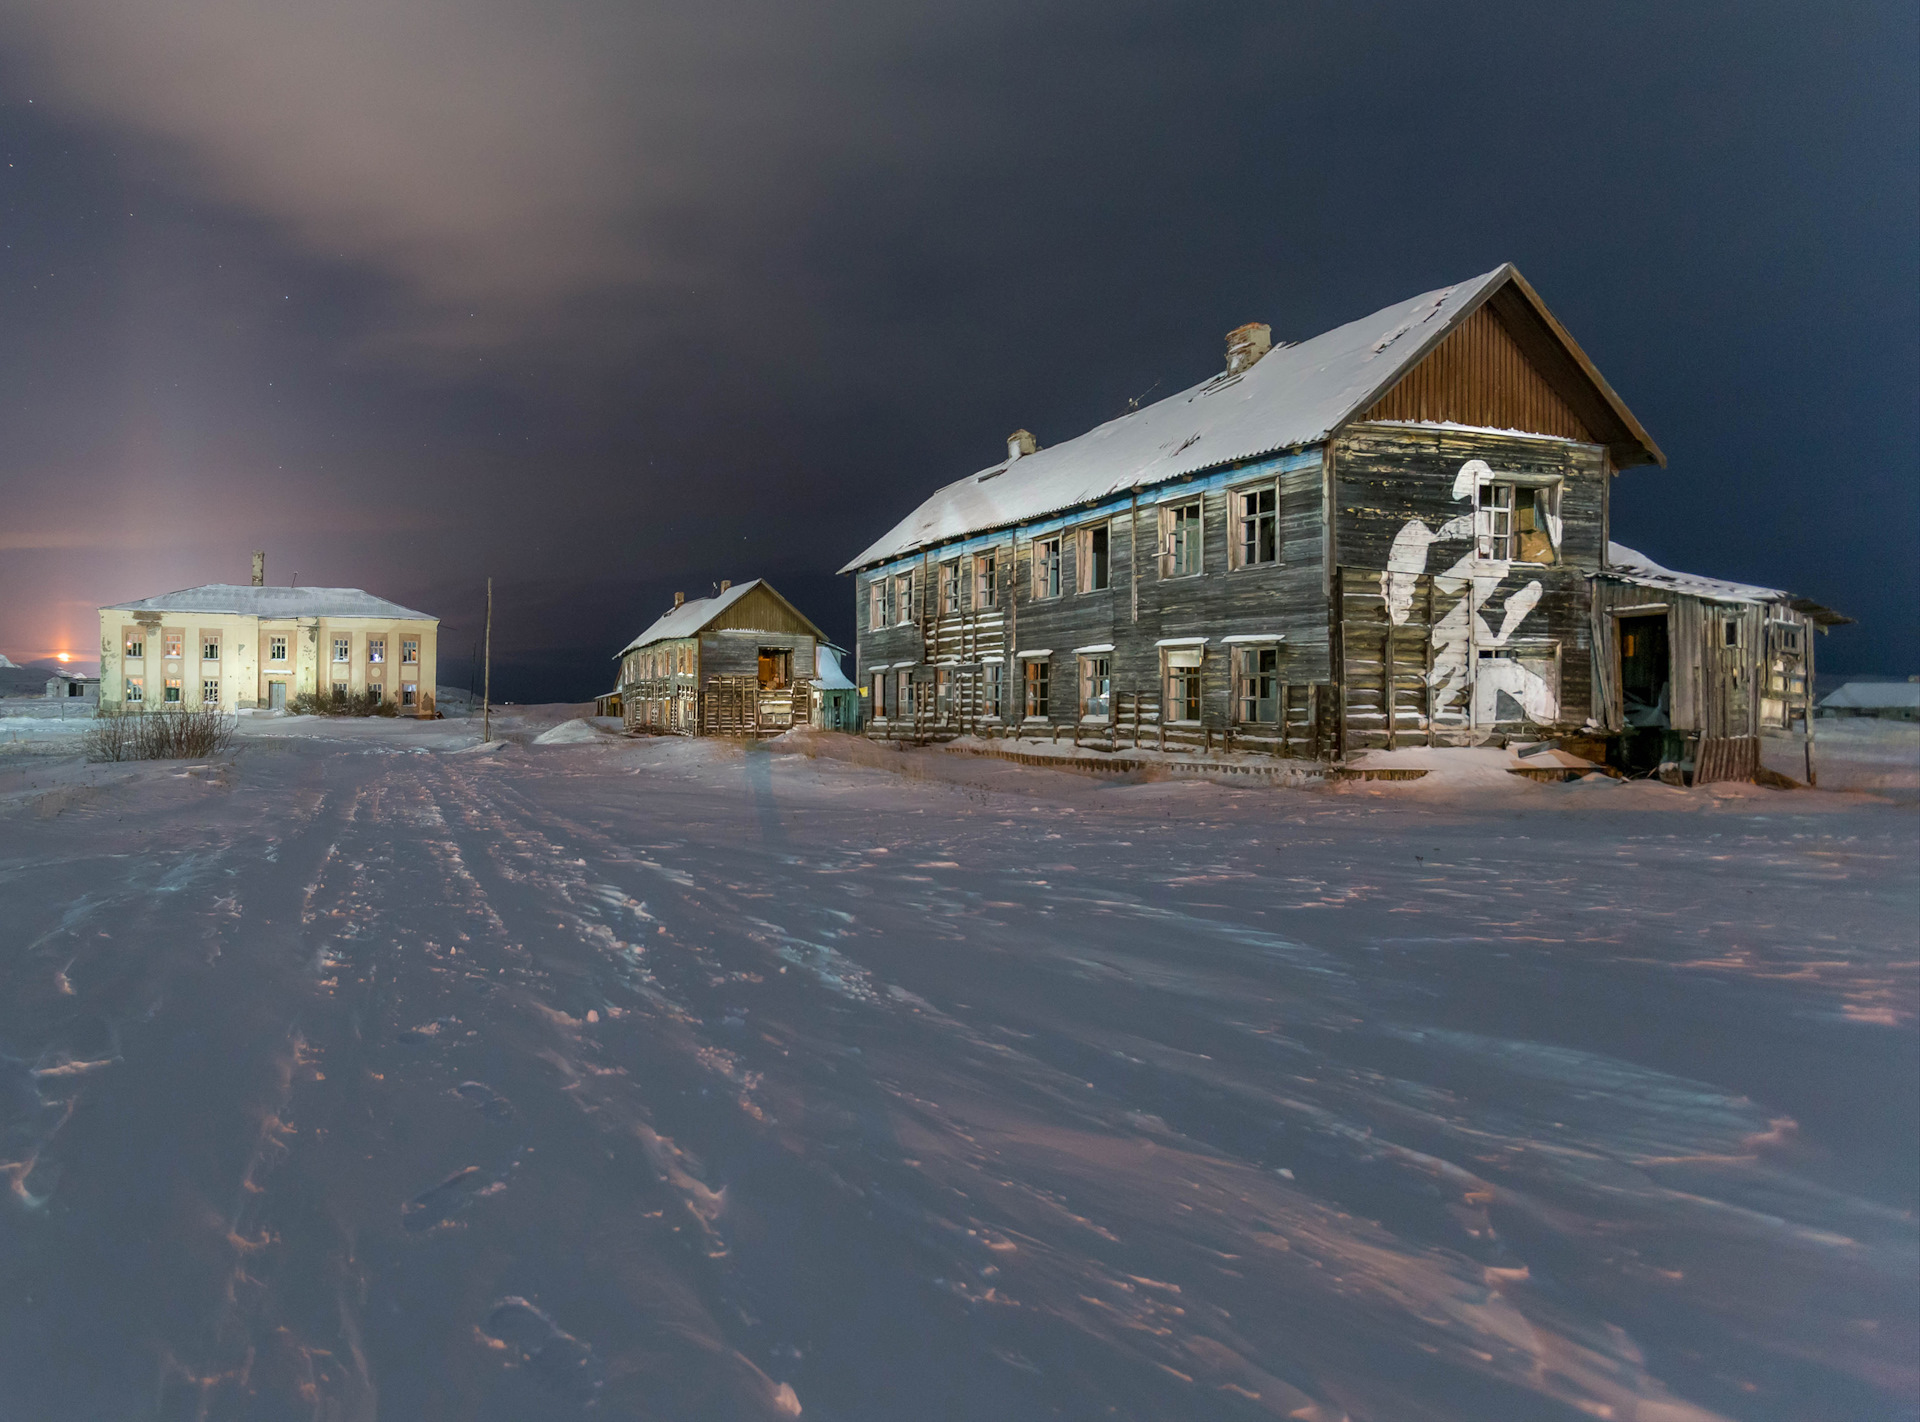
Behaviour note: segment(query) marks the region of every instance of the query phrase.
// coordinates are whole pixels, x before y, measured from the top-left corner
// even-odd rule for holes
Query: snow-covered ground
[[[87,767],[60,753],[0,755],[0,1152],[13,1188],[0,1233],[0,1415],[11,1418],[921,1418],[1801,1420],[1910,1417],[1919,1412],[1920,818],[1912,795],[1531,782],[1493,770],[1299,790],[1080,775],[798,735],[770,748],[614,737],[572,708],[509,708],[496,749],[476,751],[478,724],[254,718],[222,763]],[[1896,777],[1905,741],[1874,732],[1859,754]]]

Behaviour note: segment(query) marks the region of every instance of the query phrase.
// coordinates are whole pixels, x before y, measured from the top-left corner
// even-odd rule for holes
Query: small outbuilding
[[[1818,713],[1821,717],[1862,717],[1911,721],[1920,719],[1920,678],[1911,678],[1905,682],[1878,682],[1856,681],[1845,683],[1819,702]]]
[[[846,650],[821,641],[817,648],[816,677],[812,684],[810,724],[818,729],[854,732],[861,728],[863,721],[858,690],[842,669],[840,658]]]
[[[674,605],[620,652],[619,690],[623,722],[630,731],[686,735],[775,736],[808,717],[824,634],[766,582],[758,579],[737,585],[723,582],[715,596],[691,601],[676,593]]]
[[[57,671],[46,681],[44,696],[50,700],[60,700],[75,703],[97,704],[99,697],[100,677]]]

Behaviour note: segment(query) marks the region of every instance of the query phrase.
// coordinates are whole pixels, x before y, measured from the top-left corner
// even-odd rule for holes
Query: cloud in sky
[[[213,196],[274,221],[312,256],[367,265],[395,283],[411,340],[458,347],[523,337],[572,305],[688,276],[689,254],[658,237],[677,215],[722,200],[729,187],[775,181],[783,166],[772,155],[808,141],[808,128],[831,118],[796,92],[833,86],[833,69],[807,60],[854,16],[768,3],[673,5],[594,0],[332,0],[319,6],[274,0],[22,0],[10,7],[5,41],[17,64],[66,109],[158,144]],[[782,123],[805,106],[807,122]]]

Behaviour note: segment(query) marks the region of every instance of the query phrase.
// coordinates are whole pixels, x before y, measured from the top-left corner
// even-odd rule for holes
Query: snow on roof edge
[[[357,588],[306,586],[295,587],[207,584],[103,607],[101,611],[221,614],[266,617],[367,617],[438,622],[437,616],[410,609]]]
[[[1611,577],[1635,585],[1664,590],[1715,601],[1762,602],[1784,601],[1793,597],[1788,591],[1682,573],[1668,569],[1635,550],[1616,542],[1608,541],[1606,565],[1597,576]]]

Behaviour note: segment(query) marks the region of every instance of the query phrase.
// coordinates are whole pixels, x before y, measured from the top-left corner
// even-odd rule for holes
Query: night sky
[[[1859,618],[1820,645],[1823,671],[1920,672],[1920,13],[1913,4],[1307,5],[710,0],[182,0],[13,0],[0,13],[0,653],[96,656],[97,606],[209,581],[246,582],[250,549],[267,550],[268,581],[358,585],[443,618],[442,681],[465,682],[487,574],[496,578],[495,694],[510,700],[579,699],[607,686],[616,649],[683,591],[765,575],[839,640],[852,637],[852,586],[834,571],[937,486],[993,462],[1016,426],[1052,444],[1221,368],[1225,331],[1253,319],[1297,340],[1401,298],[1515,261],[1669,455],[1669,469],[1630,469],[1615,483],[1614,536],[1674,568],[1792,588]]]

